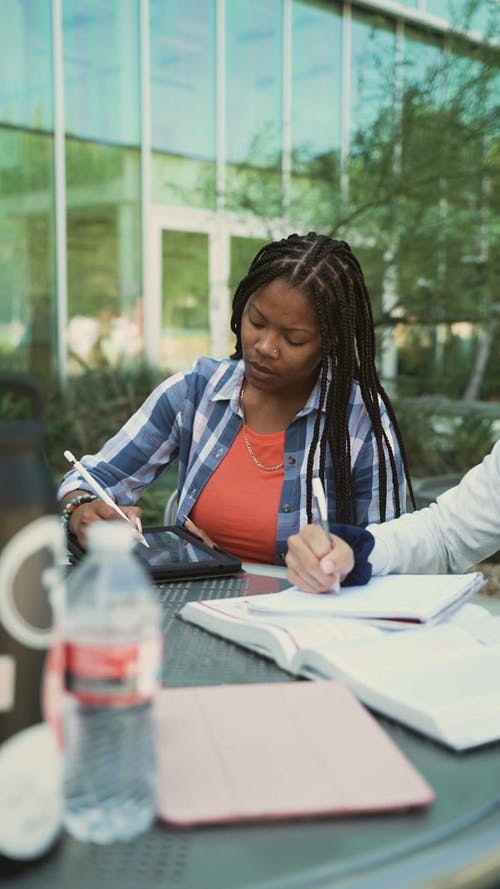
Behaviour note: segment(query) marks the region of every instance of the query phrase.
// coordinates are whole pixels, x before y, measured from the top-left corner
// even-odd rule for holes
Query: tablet
[[[215,577],[240,573],[242,569],[241,561],[236,557],[216,547],[209,547],[198,537],[179,526],[143,527],[143,534],[149,545],[149,549],[139,542],[134,546],[134,551],[154,579],[160,581],[176,580],[184,578]],[[76,539],[70,532],[67,537],[67,545],[71,562],[76,563],[86,554]]]

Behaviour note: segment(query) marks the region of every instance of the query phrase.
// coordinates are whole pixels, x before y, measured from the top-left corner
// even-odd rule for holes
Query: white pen
[[[330,547],[333,547],[328,522],[327,504],[325,494],[320,477],[313,477],[312,482],[312,488],[313,500],[315,507],[317,522],[323,529],[327,537]],[[332,585],[332,591],[339,592],[340,586],[338,581]]]
[[[101,500],[116,511],[120,516],[135,527],[138,533],[140,542],[149,548],[149,545],[138,527],[113,500],[108,494],[90,474],[85,468],[74,456],[68,449],[64,453],[64,457],[77,469],[80,474],[88,483]]]
[[[313,497],[317,519],[317,523],[322,527],[326,534],[330,543],[331,543],[330,532],[328,522],[328,518],[326,498],[321,480],[319,477],[313,477],[312,482],[312,487]]]

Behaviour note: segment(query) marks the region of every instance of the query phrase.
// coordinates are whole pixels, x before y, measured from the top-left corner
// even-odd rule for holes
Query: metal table
[[[132,842],[103,847],[80,843],[65,835],[43,860],[27,864],[3,865],[2,886],[18,889],[300,889],[335,887],[339,889],[429,889],[435,887],[481,889],[500,885],[500,743],[458,755],[384,718],[379,721],[436,791],[436,801],[427,812],[256,825],[239,825],[176,830],[157,823],[152,830]],[[166,641],[164,680],[169,686],[296,681],[265,659],[174,618],[184,601],[245,592],[246,579],[168,584],[162,587]],[[497,609],[500,603],[483,598],[483,602]]]

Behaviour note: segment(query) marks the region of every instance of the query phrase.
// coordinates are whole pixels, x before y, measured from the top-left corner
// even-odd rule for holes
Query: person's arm
[[[380,525],[370,525],[369,529],[375,539],[375,545],[371,556],[374,573],[461,573],[500,549],[500,440],[481,463],[472,468],[457,485],[439,496],[436,502],[425,508]]]
[[[119,506],[134,504],[139,498],[144,488],[149,484],[177,458],[178,438],[178,418],[185,401],[185,388],[182,375],[178,374],[156,387],[143,404],[115,435],[107,441],[98,453],[80,458],[83,465]],[[64,476],[58,491],[58,497],[60,504],[71,493],[90,490],[75,468]]]
[[[375,542],[369,557],[373,574],[401,573],[420,574],[461,573],[500,549],[500,440],[482,463],[472,468],[457,485],[438,497],[436,502],[425,508],[381,524],[372,524],[367,527]],[[315,526],[307,526],[289,540],[289,551],[286,558],[290,580],[308,590],[319,592],[330,589],[338,572],[342,570],[343,550],[325,547],[325,538]]]
[[[81,460],[87,470],[129,517],[134,521],[140,518],[142,510],[134,505],[143,490],[177,455],[177,421],[181,406],[185,401],[185,388],[182,374],[178,374],[156,387],[137,411],[113,437],[109,439],[97,454],[83,456]],[[85,547],[87,526],[94,521],[116,519],[116,512],[99,498],[94,498],[92,490],[76,469],[71,469],[64,477],[58,491],[58,498],[64,522],[68,530],[76,536],[81,546]]]

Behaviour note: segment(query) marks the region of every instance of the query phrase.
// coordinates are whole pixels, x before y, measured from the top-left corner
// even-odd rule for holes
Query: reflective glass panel
[[[46,377],[55,370],[56,344],[56,314],[54,268],[54,174],[52,48],[50,4],[24,0],[10,0],[1,4],[0,13],[0,292],[0,363],[13,371],[30,372],[39,377]]]
[[[161,366],[172,372],[190,366],[193,361],[201,355],[210,355],[209,306],[208,252],[208,235],[200,233],[162,230],[162,301]]]
[[[499,13],[497,1],[481,0],[471,2],[471,0],[426,0],[426,10],[433,15],[443,19],[453,25],[493,37],[498,37],[498,19]]]
[[[396,116],[395,105],[395,39],[394,24],[379,16],[358,13],[352,18],[351,33],[352,57],[351,61],[349,141],[349,207],[355,214],[356,226],[362,226],[364,238],[371,236],[378,240],[383,229],[390,229],[390,222],[387,218],[388,207],[386,186],[393,172]]]
[[[351,125],[350,152],[355,154],[359,141],[372,126],[384,116],[388,115],[392,119],[395,91],[394,79],[395,75],[395,38],[394,25],[380,17],[358,13],[352,19],[352,48],[350,121]]]
[[[259,215],[273,216],[281,210],[282,83],[282,14],[281,3],[264,0],[232,0],[226,6],[226,111],[227,203],[230,208],[248,210]]]
[[[342,24],[340,10],[333,4],[321,2],[308,3],[295,1],[292,8],[292,72],[291,95],[292,176],[291,199],[291,216],[320,228],[332,222],[332,205],[338,200],[340,171],[340,117],[342,78]]]
[[[232,301],[235,291],[238,285],[248,272],[251,263],[260,249],[267,243],[269,239],[263,238],[232,236],[230,242],[230,277],[229,282],[230,300]]]
[[[444,225],[443,157],[441,152],[444,119],[442,113],[444,94],[442,43],[406,26],[403,53],[402,150],[402,175],[406,186],[405,211],[400,220],[399,245],[399,289],[404,295],[406,310],[410,312],[413,305],[419,313],[432,317],[432,304],[436,298],[438,272],[442,260]]]
[[[406,25],[403,52],[403,84],[406,91],[415,88],[426,91],[429,101],[438,101],[442,98],[443,82],[440,69],[443,61],[443,44],[439,38],[432,38],[428,33],[423,34]]]
[[[110,141],[114,144],[137,144],[140,132],[138,111],[140,82],[138,66],[138,24],[136,0],[120,0],[119,4],[112,0],[63,0],[64,80],[66,131],[72,135],[100,142]]]
[[[63,0],[64,91],[67,128],[66,152],[68,278],[68,334],[69,366],[72,371],[101,359],[114,364],[137,360],[143,351],[142,320],[140,197],[140,176],[139,37],[138,4],[133,0],[122,0],[119,4],[108,0]]]
[[[151,104],[151,132],[153,155],[153,200],[157,202],[212,207],[215,201],[215,130],[216,118],[215,95],[215,0],[150,0]]]
[[[242,237],[232,236],[230,240],[230,269],[229,280],[230,314],[231,312],[233,298],[238,285],[248,272],[251,263],[262,246],[267,242],[267,238]],[[235,336],[228,327],[228,350],[227,354],[232,354],[235,347]]]

